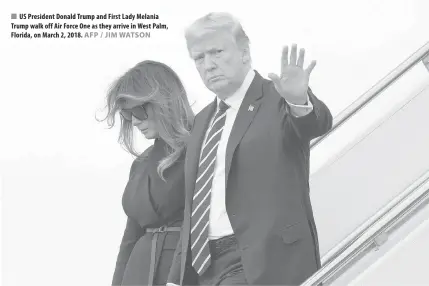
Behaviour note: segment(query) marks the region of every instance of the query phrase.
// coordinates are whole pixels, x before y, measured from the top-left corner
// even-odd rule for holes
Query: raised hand
[[[268,76],[274,83],[276,89],[281,96],[289,103],[300,105],[305,104],[307,100],[307,93],[309,82],[309,77],[317,62],[313,60],[306,69],[303,68],[305,53],[305,49],[301,48],[299,52],[299,56],[297,60],[297,45],[293,44],[291,48],[290,59],[289,58],[289,46],[284,46],[281,61],[281,72],[280,77],[274,73],[270,73]]]

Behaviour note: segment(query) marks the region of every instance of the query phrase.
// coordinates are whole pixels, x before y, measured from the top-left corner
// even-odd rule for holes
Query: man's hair
[[[177,74],[168,66],[159,62],[147,60],[139,63],[125,73],[112,83],[106,97],[108,113],[105,119],[111,129],[115,124],[115,114],[120,111],[129,99],[142,105],[150,103],[148,107],[153,109],[159,135],[168,145],[170,149],[167,156],[161,160],[158,166],[158,173],[163,180],[163,172],[177,161],[185,149],[186,145],[194,119],[194,114],[188,101],[187,95],[183,85]],[[121,125],[119,139],[120,144],[129,152],[135,156],[140,156],[133,146],[133,126],[132,122],[121,117]]]
[[[198,19],[191,24],[185,31],[185,38],[187,43],[188,51],[189,51],[192,44],[195,40],[208,33],[212,33],[218,31],[225,31],[231,34],[236,43],[239,48],[249,48],[250,41],[243,28],[240,22],[234,17],[231,14],[222,12],[212,12]]]

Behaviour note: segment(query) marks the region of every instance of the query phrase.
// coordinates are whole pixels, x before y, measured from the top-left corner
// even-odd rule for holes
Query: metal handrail
[[[304,282],[301,286],[314,286],[327,281],[331,280],[340,275],[343,270],[361,256],[367,250],[372,246],[377,245],[378,238],[387,233],[401,223],[413,213],[422,206],[429,203],[429,171],[419,178],[402,193],[396,197],[379,211],[353,232],[323,257],[326,262],[324,262],[322,268]]]
[[[361,234],[371,227],[376,224],[379,219],[385,216],[404,201],[408,197],[417,189],[424,184],[429,180],[429,171],[428,171],[413,183],[404,191],[393,199],[378,211],[371,217],[356,229],[342,241],[324,255],[322,259],[322,264],[324,265],[331,262],[337,256],[352,244],[358,238],[357,236]]]
[[[377,243],[377,239],[384,233],[392,229],[422,205],[429,202],[429,170],[402,193],[391,201],[327,253],[322,259],[322,268],[304,282],[301,286],[319,285],[321,283],[330,280],[348,265],[354,261],[368,249],[373,245]],[[429,41],[385,77],[334,118],[333,126],[329,132],[324,135],[312,141],[310,145],[313,148],[354,115],[420,61],[429,56]]]
[[[315,139],[311,142],[310,147],[313,148],[330,135],[334,131],[338,128],[376,97],[383,91],[398,79],[426,56],[429,56],[429,42],[424,45],[407,59],[403,62],[385,77],[377,83],[361,96],[334,118],[333,126],[327,133],[322,136]]]

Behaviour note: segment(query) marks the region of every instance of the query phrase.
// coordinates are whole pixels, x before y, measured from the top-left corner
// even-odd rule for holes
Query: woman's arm
[[[136,221],[128,217],[126,226],[122,240],[117,258],[115,270],[113,277],[112,285],[121,285],[122,280],[125,268],[131,253],[136,243],[140,237],[144,235],[145,231]]]
[[[121,285],[126,265],[129,259],[131,253],[137,241],[144,235],[145,231],[134,219],[128,217],[125,230],[123,236],[120,246],[119,251],[117,258],[116,265],[113,277],[112,285]],[[132,178],[136,170],[138,163],[138,159],[135,159],[131,167],[129,175],[129,179]],[[146,154],[150,150],[148,147]]]

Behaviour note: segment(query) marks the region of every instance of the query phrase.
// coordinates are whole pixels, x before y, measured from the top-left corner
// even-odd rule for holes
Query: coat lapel
[[[201,149],[207,128],[211,118],[216,109],[216,100],[215,100],[201,111],[198,117],[195,121],[193,130],[187,147],[185,165],[185,192],[186,190],[185,199],[187,200],[186,205],[189,207],[185,213],[183,228],[185,233],[190,233],[191,229],[191,222],[192,202],[198,168]],[[183,281],[185,269],[189,240],[189,236],[185,234],[182,238],[181,284]]]
[[[246,132],[253,119],[257,112],[261,102],[258,100],[263,96],[262,87],[262,78],[259,73],[255,71],[255,76],[241,104],[230,135],[227,145],[225,161],[225,185],[227,187],[228,177],[230,170],[233,155],[238,144]]]
[[[199,117],[195,121],[195,125],[189,143],[187,147],[187,159],[185,163],[186,177],[186,189],[187,195],[194,192],[195,184],[198,168],[200,154],[203,142],[208,125],[212,116],[216,109],[216,100],[210,104],[201,112]]]

